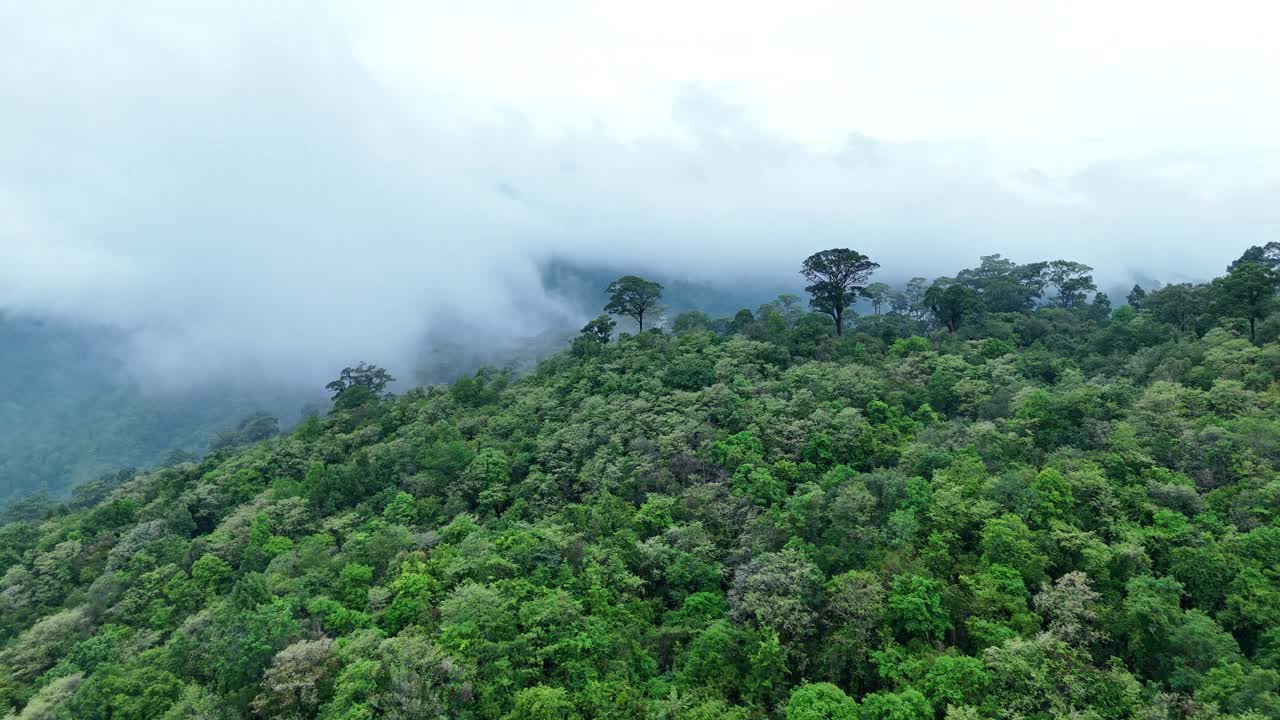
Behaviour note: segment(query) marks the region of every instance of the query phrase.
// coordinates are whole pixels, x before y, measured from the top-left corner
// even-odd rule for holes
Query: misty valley
[[[357,361],[308,386],[265,377],[152,388],[131,362],[127,332],[20,313],[0,315],[0,360],[7,371],[0,437],[0,714],[16,719],[468,718],[502,720],[945,720],[1074,718],[1104,720],[1258,720],[1280,716],[1280,242],[1255,245],[1203,281],[1100,287],[1091,266],[1065,258],[1023,262],[993,254],[947,276],[925,277],[840,246],[794,259],[793,281],[725,283],[551,260],[539,272],[561,318],[494,344],[447,326],[386,365]]]

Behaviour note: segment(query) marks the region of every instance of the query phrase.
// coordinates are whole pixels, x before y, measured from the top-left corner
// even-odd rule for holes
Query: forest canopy
[[[806,260],[813,302],[785,295],[721,318],[697,310],[661,317],[662,285],[635,275],[620,278],[572,345],[524,375],[488,367],[450,383],[387,394],[390,375],[374,364],[349,367],[330,387],[335,403],[283,435],[267,417],[250,417],[203,458],[105,476],[62,501],[13,507],[0,531],[0,711],[12,718],[353,718],[931,720],[1070,717],[1123,720],[1280,718],[1280,320],[1276,307],[1280,244],[1251,248],[1211,283],[1134,288],[1120,308],[1098,289],[1089,266],[1063,259],[1021,263],[994,254],[948,278],[873,283],[873,259],[842,248]]]

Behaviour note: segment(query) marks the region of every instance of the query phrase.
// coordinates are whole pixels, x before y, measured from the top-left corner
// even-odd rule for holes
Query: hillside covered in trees
[[[1120,308],[1096,289],[1089,267],[1068,261],[1021,264],[993,255],[952,277],[894,287],[874,281],[875,261],[851,250],[827,250],[803,261],[809,301],[789,295],[719,318],[695,311],[661,319],[662,285],[634,276],[619,278],[599,304],[613,312],[591,321],[569,347],[522,376],[486,369],[446,385],[386,394],[389,377],[377,367],[350,367],[331,386],[333,409],[265,442],[216,450],[200,460],[88,484],[58,506],[32,509],[0,528],[0,715],[27,720],[310,718],[917,720],[997,718],[1280,719],[1280,314],[1274,314],[1280,245],[1252,248],[1212,283],[1134,289]]]

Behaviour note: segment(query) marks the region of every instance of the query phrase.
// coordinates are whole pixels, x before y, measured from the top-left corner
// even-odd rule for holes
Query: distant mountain
[[[184,391],[149,391],[130,375],[119,353],[125,339],[122,333],[110,329],[0,314],[0,366],[5,380],[0,388],[0,501],[40,490],[58,493],[73,485],[122,467],[155,465],[176,449],[201,455],[220,432],[234,427],[242,417],[261,410],[277,416],[286,427],[294,424],[304,403],[324,396],[306,397],[297,392],[211,385]]]

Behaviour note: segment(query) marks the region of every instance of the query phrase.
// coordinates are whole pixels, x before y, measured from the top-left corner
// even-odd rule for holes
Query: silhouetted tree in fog
[[[844,248],[823,250],[810,256],[803,263],[801,274],[812,283],[805,288],[812,296],[809,304],[814,310],[831,316],[834,321],[837,335],[842,335],[844,311],[854,303],[858,297],[865,294],[866,282],[879,265],[859,252]]]
[[[643,332],[645,314],[658,311],[663,286],[658,283],[646,280],[634,275],[628,275],[611,282],[608,287],[609,301],[603,310],[607,313],[629,317],[638,323],[639,331]]]

